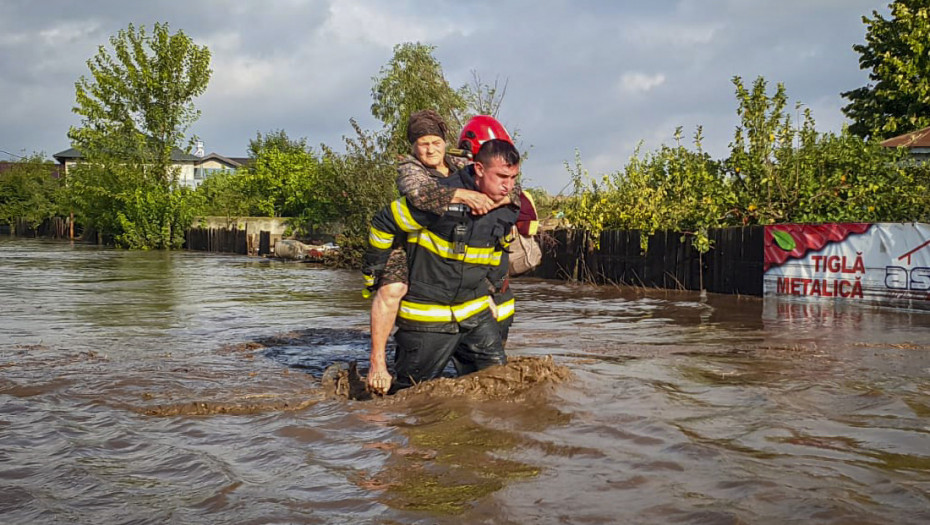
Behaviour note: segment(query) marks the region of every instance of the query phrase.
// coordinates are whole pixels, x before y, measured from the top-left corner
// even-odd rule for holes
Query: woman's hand
[[[451,202],[468,205],[474,215],[482,215],[487,213],[494,209],[497,205],[492,199],[483,193],[460,188],[456,190]]]

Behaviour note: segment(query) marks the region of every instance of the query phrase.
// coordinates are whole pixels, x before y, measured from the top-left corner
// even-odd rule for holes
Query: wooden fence
[[[272,253],[275,239],[280,239],[280,234],[275,235],[268,231],[261,231],[257,233],[248,232],[244,229],[230,228],[191,228],[185,232],[185,248],[189,250],[250,255],[268,255]],[[71,234],[69,219],[60,217],[52,217],[33,229],[26,221],[19,220],[11,227],[6,224],[0,225],[0,234],[11,235],[18,237],[37,237],[61,239],[69,239]],[[73,236],[86,242],[96,242],[100,244],[112,243],[112,239],[102,238],[92,229],[86,229],[77,226]]]
[[[710,292],[762,296],[763,287],[763,250],[764,226],[710,230],[709,234],[712,244],[711,250],[702,255],[692,246],[691,238],[673,231],[661,231],[649,236],[647,250],[642,250],[640,242],[642,233],[638,231],[606,231],[601,233],[597,243],[587,232],[578,230],[558,230],[542,235],[543,263],[531,274],[536,277],[561,280],[573,280],[604,284],[610,283],[649,287],[694,290],[704,289]]]
[[[264,256],[271,254],[273,249],[272,233],[268,231],[261,231],[256,234],[243,229],[231,228],[190,228],[185,235],[185,248],[189,250]]]
[[[701,254],[692,246],[690,237],[671,231],[661,231],[649,236],[647,250],[642,250],[640,242],[642,233],[638,231],[604,231],[596,243],[589,233],[581,230],[557,230],[542,234],[543,262],[530,275],[541,278],[688,290],[704,290],[717,293],[761,296],[763,292],[763,256],[764,226],[718,229],[709,231],[712,247],[707,253]],[[264,230],[255,234],[239,228],[191,228],[186,233],[185,248],[189,250],[264,256],[272,253],[274,241],[281,236]],[[69,224],[66,218],[53,218],[37,228],[30,228],[23,222],[16,224],[11,233],[17,236],[69,238]],[[79,229],[75,235],[91,233]]]
[[[15,222],[12,227],[5,224],[0,230],[0,234],[7,234],[19,237],[31,237],[35,238],[39,237],[61,239],[69,239],[71,233],[69,219],[61,217],[52,217],[36,227],[31,226],[27,221],[20,219]],[[75,236],[79,235],[80,229],[75,232]]]

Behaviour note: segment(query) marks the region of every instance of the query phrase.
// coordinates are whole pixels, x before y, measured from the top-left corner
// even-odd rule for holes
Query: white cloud
[[[210,82],[210,91],[212,95],[232,100],[254,98],[271,95],[276,92],[287,89],[288,83],[282,76],[287,74],[289,66],[286,59],[270,59],[264,60],[252,57],[238,56],[231,56],[217,58],[213,63],[214,74]]]
[[[198,40],[198,45],[205,45],[214,55],[233,54],[242,52],[242,33],[225,30],[213,33]]]
[[[618,83],[619,90],[623,94],[634,94],[645,93],[665,84],[666,78],[664,74],[659,73],[652,75],[639,72],[629,72],[623,74]]]
[[[712,43],[717,35],[724,27],[722,23],[718,22],[701,23],[697,22],[686,23],[667,20],[651,20],[639,22],[629,28],[625,33],[625,37],[628,42],[639,47],[652,48],[668,46],[678,48],[688,48]]]
[[[397,4],[358,0],[341,0],[332,4],[330,8],[330,16],[324,27],[324,32],[335,41],[348,42],[370,42],[382,47],[389,48],[400,42],[437,40],[459,30],[456,25],[426,13],[417,12],[407,15]]]
[[[84,41],[88,36],[97,32],[100,27],[99,23],[86,20],[80,21],[72,21],[66,22],[41,30],[38,35],[43,44],[50,47],[65,46]]]
[[[0,31],[0,49],[7,47],[12,48],[27,43],[31,37],[27,33],[23,32],[18,33],[7,31]]]

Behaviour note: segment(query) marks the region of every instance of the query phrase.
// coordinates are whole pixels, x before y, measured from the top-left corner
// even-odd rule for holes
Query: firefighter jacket
[[[451,204],[442,216],[408,206],[406,198],[400,198],[376,214],[372,221],[363,269],[369,290],[377,285],[377,276],[389,256],[396,237],[406,236],[409,273],[409,290],[401,303],[397,321],[399,327],[412,330],[456,333],[459,323],[490,308],[490,294],[502,286],[508,267],[506,247],[508,237],[517,218],[517,209],[511,206],[501,206],[484,215],[474,216],[465,205]],[[473,166],[469,166],[444,179],[440,183],[477,191]]]

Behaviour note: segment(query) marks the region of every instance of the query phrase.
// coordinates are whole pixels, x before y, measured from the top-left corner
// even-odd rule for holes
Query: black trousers
[[[502,342],[502,346],[506,347],[506,343],[509,335],[509,331],[511,326],[513,322],[513,315],[504,320],[499,322],[498,325],[501,336]]]
[[[425,332],[401,328],[395,332],[394,337],[397,345],[394,364],[395,378],[391,388],[392,393],[426,380],[438,378],[451,359],[460,376],[495,365],[507,363],[501,340],[501,332],[498,324],[487,310],[459,323],[459,333],[449,333]]]

